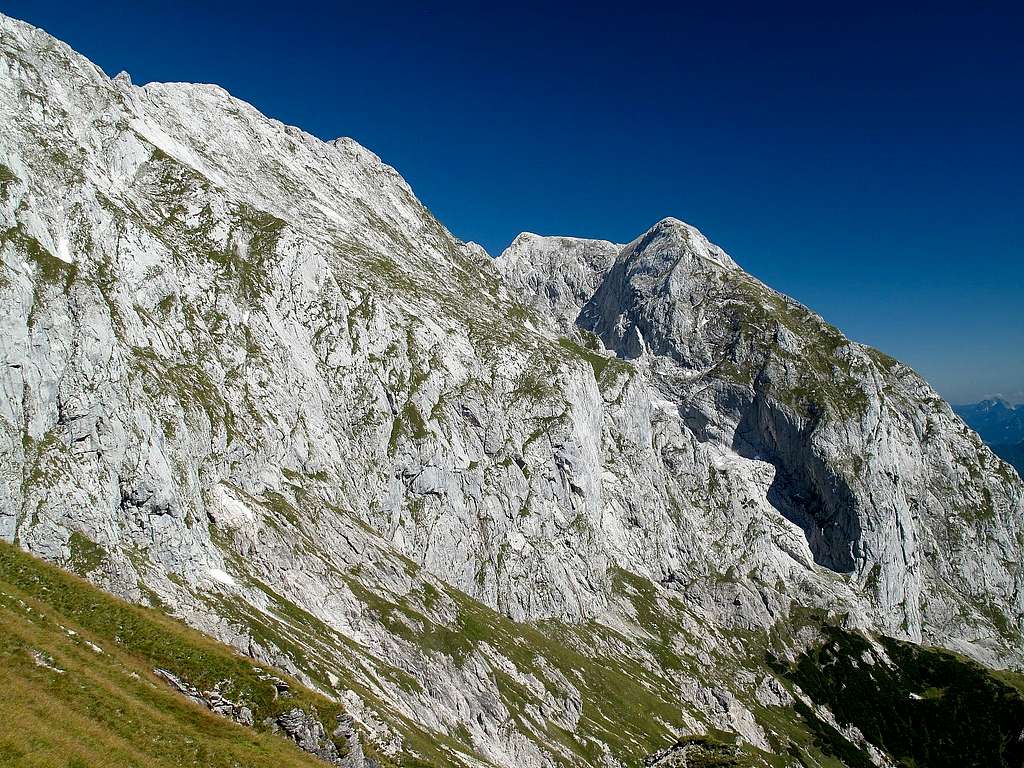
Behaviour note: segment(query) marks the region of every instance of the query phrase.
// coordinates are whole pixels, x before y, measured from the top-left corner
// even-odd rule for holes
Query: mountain
[[[1024,441],[1024,404],[1014,406],[1001,399],[987,399],[977,403],[955,406],[955,412],[989,444],[1012,444]]]
[[[740,765],[1016,764],[1019,732],[990,712],[1016,712],[1017,680],[981,667],[1019,668],[1024,661],[1024,489],[1020,480],[917,374],[880,352],[852,342],[814,313],[755,279],[691,225],[666,218],[628,244],[523,234],[496,260],[453,237],[424,207],[396,171],[349,138],[326,142],[270,119],[216,86],[115,79],[40,29],[0,16],[0,536],[122,598],[160,610],[303,682],[343,709],[366,753],[406,766],[635,766],[701,758]],[[836,686],[851,686],[872,709],[836,696]]]
[[[1024,474],[1024,404],[1014,406],[1001,399],[988,399],[972,404],[955,406],[956,413],[988,443],[995,453],[1017,469],[1018,474]]]

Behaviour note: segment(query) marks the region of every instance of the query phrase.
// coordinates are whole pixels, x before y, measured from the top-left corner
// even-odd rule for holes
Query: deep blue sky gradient
[[[852,337],[879,347],[913,365],[955,403],[998,393],[1024,401],[1024,13],[1020,3],[944,9],[819,3],[803,5],[723,3],[546,7],[539,5],[344,3],[57,2],[0,0],[0,10],[48,29],[112,74],[126,68],[137,84],[155,80],[216,82],[270,115],[327,139],[351,135],[397,168],[450,230],[497,253],[521,230],[628,241],[668,214],[698,226],[755,275],[822,313]]]

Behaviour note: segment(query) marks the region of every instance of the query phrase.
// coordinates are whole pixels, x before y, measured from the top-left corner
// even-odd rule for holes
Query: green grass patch
[[[297,706],[316,714],[330,731],[341,706],[313,693],[279,671],[272,674],[290,681],[292,695],[276,698],[273,686],[253,662],[155,610],[130,605],[55,567],[42,562],[5,543],[0,543],[0,693],[0,763],[29,768],[78,765],[93,768],[127,766],[234,768],[238,766],[311,766],[324,765],[284,739],[266,732],[265,719]],[[153,674],[154,667],[165,668],[204,691],[219,685],[224,696],[251,707],[259,730],[245,728],[190,702]],[[85,546],[87,560],[97,554],[80,540],[76,546]]]
[[[565,337],[560,337],[558,341],[559,346],[573,357],[581,359],[588,363],[593,370],[595,379],[599,384],[604,381],[603,377],[605,373],[618,372],[628,372],[632,370],[631,364],[612,355],[605,355],[582,346]]]
[[[68,545],[70,552],[68,564],[74,572],[85,575],[99,568],[107,559],[107,554],[104,548],[78,531],[73,531],[69,538]]]
[[[68,290],[78,274],[78,266],[72,263],[68,263],[57,257],[48,250],[34,237],[28,234],[19,225],[0,232],[0,244],[8,242],[14,244],[30,263],[35,264],[37,283],[42,286],[54,286],[63,291]]]
[[[17,176],[7,165],[0,164],[0,200],[6,200],[10,186],[20,180]]]

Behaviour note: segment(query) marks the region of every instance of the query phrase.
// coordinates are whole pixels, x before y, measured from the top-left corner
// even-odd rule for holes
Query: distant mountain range
[[[973,404],[953,406],[958,415],[982,437],[998,455],[1015,467],[1019,473],[1024,474],[1024,404],[1012,405],[1000,398],[991,398]]]

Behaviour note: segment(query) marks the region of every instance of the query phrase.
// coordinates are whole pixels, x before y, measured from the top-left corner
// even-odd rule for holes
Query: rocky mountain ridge
[[[129,599],[155,605],[340,700],[368,740],[399,762],[472,766],[631,765],[689,733],[718,729],[736,734],[743,758],[764,765],[798,748],[812,764],[828,765],[797,702],[824,723],[832,716],[764,663],[765,643],[793,661],[816,641],[822,622],[945,647],[997,666],[1021,664],[1024,493],[1018,476],[988,450],[921,378],[884,354],[849,341],[812,312],[755,280],[692,226],[667,218],[630,244],[522,235],[494,262],[437,223],[396,172],[350,139],[326,142],[267,118],[215,86],[113,80],[62,43],[22,22],[0,16],[0,365],[0,535]],[[847,728],[843,737],[882,766],[887,756]]]

